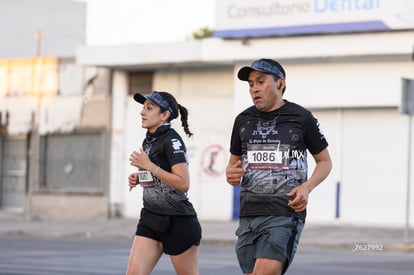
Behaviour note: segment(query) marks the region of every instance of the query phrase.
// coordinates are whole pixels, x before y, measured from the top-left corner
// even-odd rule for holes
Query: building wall
[[[396,107],[400,105],[401,97],[401,85],[403,77],[414,78],[414,64],[411,60],[405,61],[392,60],[388,61],[383,61],[379,58],[376,60],[363,60],[361,57],[361,61],[346,60],[333,62],[323,62],[307,64],[297,64],[293,65],[287,64],[289,70],[287,73],[288,86],[289,92],[285,95],[294,101],[297,100],[309,107],[322,108],[342,107],[346,108],[365,107],[376,107],[389,106]]]
[[[408,149],[408,118],[399,112],[401,96],[401,78],[414,78],[414,64],[412,60],[413,30],[382,32],[245,39],[212,39],[155,45],[133,45],[110,47],[79,47],[76,64],[74,58],[76,46],[83,43],[85,30],[85,4],[72,1],[38,0],[18,0],[0,2],[0,28],[5,42],[0,45],[0,58],[16,58],[48,55],[59,60],[59,68],[54,71],[60,75],[50,98],[43,98],[48,105],[41,108],[21,98],[10,98],[15,87],[28,87],[20,72],[13,79],[15,86],[0,84],[1,125],[5,125],[6,111],[10,115],[12,110],[21,115],[21,106],[25,105],[24,130],[20,127],[11,135],[33,133],[27,137],[32,156],[28,160],[26,209],[30,216],[47,219],[86,219],[120,216],[137,218],[142,202],[142,191],[138,187],[129,193],[126,177],[137,169],[129,165],[129,154],[140,147],[146,131],[140,127],[140,105],[133,101],[128,88],[128,71],[154,71],[153,89],[170,91],[190,111],[190,129],[195,133],[193,138],[185,138],[178,119],[172,124],[182,135],[186,143],[190,160],[191,187],[189,196],[202,220],[231,220],[236,206],[233,195],[234,190],[225,180],[224,171],[229,155],[228,149],[233,120],[238,113],[251,104],[246,82],[237,81],[236,74],[239,68],[260,57],[276,57],[283,63],[287,71],[287,89],[285,98],[309,108],[319,120],[327,137],[334,167],[330,175],[311,195],[308,211],[308,221],[331,222],[335,221],[360,224],[404,225],[406,208],[407,173],[413,167],[407,167]],[[40,158],[41,154],[40,141],[44,136],[93,132],[102,135],[102,151],[105,156],[102,191],[92,194],[42,190]],[[40,136],[31,123],[32,115],[44,107],[48,114],[47,124]],[[13,133],[22,117],[18,116],[20,120],[9,128],[1,127],[1,132]],[[410,220],[414,219],[414,207],[412,202]],[[314,167],[313,159],[309,157],[310,169]],[[27,94],[36,94],[30,86]],[[1,135],[3,144],[8,135]],[[69,214],[63,211],[68,208],[73,208]],[[2,69],[0,77],[8,74]],[[410,197],[414,195],[412,187]]]
[[[85,42],[86,3],[67,0],[16,0],[14,1],[0,1],[0,31],[4,40],[0,47],[0,133],[0,146],[4,146],[10,157],[0,154],[0,164],[23,151],[19,173],[16,174],[12,165],[0,170],[0,194],[15,202],[16,209],[29,217],[45,219],[73,219],[77,220],[107,218],[109,211],[108,186],[109,146],[107,133],[110,128],[111,102],[108,69],[85,68],[77,64],[75,59],[76,47]],[[3,198],[0,202],[0,211],[9,211],[11,204]],[[19,181],[18,192],[8,191],[8,183]],[[16,144],[16,139],[25,141],[18,148],[9,145]],[[48,143],[53,139],[55,147],[49,150]],[[24,203],[12,198],[24,196]]]
[[[379,108],[363,109],[344,109],[315,111],[314,115],[318,118],[329,141],[329,148],[333,163],[333,170],[328,178],[312,192],[308,209],[308,219],[312,221],[325,222],[339,221],[347,223],[377,225],[401,226],[405,223],[406,201],[408,126],[408,118],[400,114],[396,108]],[[337,198],[339,202],[339,217],[335,219]],[[336,192],[337,183],[340,183],[340,193],[338,198]],[[411,207],[411,221],[413,216]]]
[[[357,223],[385,223],[391,225],[403,225],[405,220],[405,208],[407,172],[407,158],[408,132],[407,117],[401,115],[395,110],[366,110],[350,112],[344,116],[344,137],[343,144],[344,148],[343,155],[343,202],[341,206],[344,220]],[[414,216],[411,207],[411,221]]]
[[[318,222],[331,222],[335,221],[359,224],[402,226],[405,221],[406,179],[407,171],[406,162],[407,156],[408,132],[407,117],[399,113],[402,77],[410,77],[414,71],[412,62],[391,62],[387,61],[367,62],[354,62],[345,61],[339,62],[307,64],[309,63],[284,64],[287,71],[287,90],[285,94],[286,99],[300,104],[310,109],[318,119],[329,142],[329,148],[333,162],[333,170],[327,179],[311,193],[307,220]],[[233,188],[225,180],[224,172],[218,175],[209,173],[204,166],[207,151],[216,144],[223,149],[222,163],[217,167],[224,169],[229,156],[228,149],[233,120],[238,113],[251,104],[247,84],[236,79],[235,74],[244,63],[238,63],[234,66],[222,67],[210,67],[202,69],[158,70],[154,78],[154,89],[171,91],[183,105],[188,107],[190,114],[190,128],[195,134],[192,139],[185,138],[190,158],[191,188],[189,195],[202,220],[231,220],[234,205]],[[125,97],[125,126],[126,144],[124,153],[126,169],[121,187],[124,191],[123,205],[125,217],[137,217],[142,203],[142,192],[138,189],[130,193],[127,189],[127,176],[136,169],[129,166],[127,159],[131,151],[140,146],[145,132],[140,126],[140,115],[141,105],[135,103],[131,97]],[[184,137],[178,119],[173,125]],[[313,157],[309,157],[310,171],[314,166]],[[338,184],[341,190],[337,195]]]
[[[106,219],[108,214],[108,198],[105,196],[99,195],[64,193],[51,195],[43,193],[36,193],[31,199],[30,205],[31,209],[30,217],[34,219],[63,221],[65,220],[78,221]]]
[[[203,152],[209,152],[210,140],[214,138],[227,154],[224,158],[228,158],[228,149],[233,120],[238,113],[251,104],[247,84],[237,79],[236,75],[239,68],[261,57],[277,58],[287,70],[287,87],[285,98],[312,110],[320,122],[330,144],[329,148],[333,161],[333,170],[329,176],[311,195],[308,214],[308,221],[337,222],[364,224],[404,225],[405,221],[406,205],[407,159],[409,155],[408,148],[408,118],[399,112],[401,101],[402,78],[414,78],[414,63],[412,59],[413,30],[403,31],[362,33],[246,39],[209,39],[187,43],[165,44],[153,46],[129,45],[122,47],[80,47],[77,61],[84,66],[105,66],[125,70],[155,70],[154,89],[166,89],[174,92],[191,111],[190,120],[195,137],[188,142],[191,163],[203,163]],[[190,164],[193,185],[189,194],[202,219],[230,220],[235,206],[232,189],[226,182],[224,176],[213,178],[203,166]],[[135,116],[134,121],[125,123],[128,145],[125,156],[141,142],[144,133],[136,121],[140,109],[128,97],[128,115]],[[134,212],[124,211],[125,216],[136,216],[140,203],[140,195],[134,197]],[[129,205],[130,194],[124,197],[125,206]],[[410,219],[414,218],[414,207],[411,203]],[[311,169],[314,164],[311,157],[309,161]],[[200,132],[202,139],[195,139]]]

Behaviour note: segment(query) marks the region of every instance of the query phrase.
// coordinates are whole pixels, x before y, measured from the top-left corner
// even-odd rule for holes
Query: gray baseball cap
[[[144,96],[143,94],[139,93],[134,94],[134,100],[138,102],[139,103],[144,104],[145,101],[148,100],[154,103],[160,107],[162,111],[169,111],[172,117],[176,117],[177,113],[177,111],[174,112],[173,108],[172,107],[166,98],[164,98],[161,92],[154,91],[149,94]]]
[[[254,61],[250,67],[248,66],[243,67],[239,70],[238,74],[238,78],[243,81],[248,81],[248,79],[250,72],[254,70],[274,75],[278,78],[286,78],[286,74],[284,69],[280,63],[274,60],[270,59],[260,59],[255,61]]]

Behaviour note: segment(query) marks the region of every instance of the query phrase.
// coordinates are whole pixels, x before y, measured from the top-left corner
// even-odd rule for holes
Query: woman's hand
[[[129,186],[130,189],[128,190],[130,191],[138,185],[138,173],[133,173],[131,174],[130,174],[128,178]]]
[[[138,150],[140,151],[133,151],[130,156],[129,160],[131,165],[148,171],[152,171],[153,170],[155,166],[151,161],[148,156],[143,149]]]

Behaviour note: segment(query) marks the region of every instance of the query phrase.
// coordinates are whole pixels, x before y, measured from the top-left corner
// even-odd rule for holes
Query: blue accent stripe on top
[[[219,30],[214,32],[214,37],[225,38],[257,37],[270,36],[282,36],[306,34],[327,33],[331,33],[361,31],[370,31],[391,30],[383,21],[361,21],[363,22],[339,23],[325,24],[303,25],[282,27],[260,28],[249,29],[227,30]]]

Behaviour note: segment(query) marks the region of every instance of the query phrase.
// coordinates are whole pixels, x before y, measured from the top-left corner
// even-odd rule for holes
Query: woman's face
[[[148,100],[147,99],[144,103],[142,111],[141,110],[142,128],[148,129],[150,133],[154,133],[158,127],[159,127],[165,123],[169,115],[169,112],[161,112],[161,110],[159,106]]]

